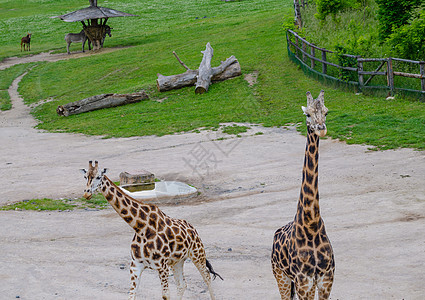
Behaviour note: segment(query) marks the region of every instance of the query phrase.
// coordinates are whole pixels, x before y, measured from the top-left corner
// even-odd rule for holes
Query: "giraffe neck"
[[[303,169],[302,183],[299,201],[298,202],[297,213],[295,218],[295,222],[305,227],[308,227],[314,230],[320,229],[321,219],[319,205],[318,178],[319,138],[307,125],[307,139]]]
[[[115,210],[136,232],[140,233],[141,229],[146,228],[149,219],[148,217],[153,210],[157,210],[155,205],[149,204],[144,204],[143,202],[137,201],[123,192],[121,188],[114,184],[107,176],[103,176],[101,185],[100,190],[103,195],[110,204]]]

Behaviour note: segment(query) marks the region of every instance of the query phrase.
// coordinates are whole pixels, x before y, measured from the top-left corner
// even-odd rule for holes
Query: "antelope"
[[[30,51],[30,47],[31,35],[32,35],[31,33],[27,33],[27,35],[21,38],[21,51],[22,53],[22,49],[23,47],[24,51]]]

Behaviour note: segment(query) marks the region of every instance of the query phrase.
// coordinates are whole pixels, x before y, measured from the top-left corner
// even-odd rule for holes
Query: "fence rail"
[[[296,60],[311,71],[320,74],[338,81],[349,81],[349,84],[356,87],[357,91],[364,91],[370,89],[386,89],[391,96],[402,91],[419,94],[422,99],[425,95],[425,61],[419,61],[397,58],[363,58],[359,56],[347,54],[343,54],[323,48],[317,46],[298,35],[295,31],[287,30],[287,42],[288,52],[294,56]],[[420,79],[420,89],[417,81],[413,82],[402,82],[401,85],[395,83],[396,77],[416,79]],[[349,59],[352,63],[348,66],[342,66],[337,61],[342,59]],[[371,85],[372,78],[378,78],[374,81],[382,81],[379,85]],[[350,80],[341,76],[343,72],[350,73]],[[337,69],[337,74],[328,71],[328,67],[333,67]],[[416,67],[419,66],[419,73],[412,73]],[[333,59],[328,59],[331,55],[337,59]],[[396,68],[401,68],[404,70],[393,70]],[[411,88],[407,88],[406,85],[411,86]],[[321,64],[321,69],[318,65]],[[378,67],[375,66],[379,63]]]

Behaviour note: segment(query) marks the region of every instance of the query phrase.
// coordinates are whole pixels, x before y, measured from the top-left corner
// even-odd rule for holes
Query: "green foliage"
[[[285,14],[283,17],[283,27],[284,31],[285,31],[289,30],[287,29],[294,30],[297,28],[294,21],[294,17],[293,15]]]
[[[394,30],[394,31],[389,37],[387,41],[392,48],[392,52],[394,56],[408,59],[417,60],[425,60],[425,12],[424,10],[420,12],[419,17],[415,19],[409,24],[404,25]]]
[[[348,49],[340,45],[336,45],[335,49],[337,53],[338,63],[339,65],[345,67],[357,67],[357,61],[355,57],[347,56],[343,54],[353,54]],[[343,80],[344,81],[357,81],[358,76],[356,72],[351,71],[343,69],[339,69],[339,78]]]
[[[313,16],[316,12],[315,6],[310,6],[305,9],[303,13],[303,18],[304,26],[302,34],[310,41],[321,47],[331,50],[336,50],[337,45],[345,48],[348,53],[354,55],[361,55],[364,57],[386,57],[389,53],[388,45],[381,45],[377,29],[378,25],[378,21],[375,17],[376,6],[375,2],[368,2],[366,7],[360,10],[349,9],[342,11],[338,14],[338,22],[329,19],[325,22],[320,21]]]
[[[381,40],[383,41],[395,30],[400,27],[408,23],[412,16],[414,9],[421,5],[422,0],[376,0],[377,5],[378,3],[377,17],[379,21],[379,32]]]
[[[330,15],[334,18],[337,13],[344,8],[344,1],[342,0],[316,0],[317,12],[316,17],[321,20],[325,20],[328,15]]]

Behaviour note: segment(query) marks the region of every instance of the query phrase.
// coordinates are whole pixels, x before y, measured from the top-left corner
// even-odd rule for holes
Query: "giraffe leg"
[[[145,268],[143,264],[133,259],[130,266],[131,286],[129,294],[129,300],[133,300],[136,296],[136,292],[140,282],[141,273]]]
[[[182,300],[184,292],[187,287],[187,285],[184,277],[184,273],[183,269],[185,260],[182,260],[172,267],[172,268],[174,276],[178,291],[178,299]]]
[[[164,267],[160,269],[158,269],[159,277],[161,282],[162,290],[162,299],[165,300],[169,300],[170,298],[170,293],[168,283],[169,274],[169,270],[168,267]]]
[[[315,296],[316,288],[316,284],[312,278],[306,278],[303,276],[298,276],[295,281],[296,291],[299,300],[314,300]]]
[[[316,284],[314,284],[312,288],[307,292],[306,299],[310,300],[314,300],[316,291]]]
[[[274,275],[277,282],[277,283],[281,297],[282,300],[291,300],[293,299],[291,291],[291,279],[284,274],[283,271],[274,264],[272,264],[273,272]]]
[[[318,286],[318,290],[319,300],[325,300],[329,299],[333,283],[333,274],[331,274],[319,281]]]
[[[192,255],[189,257],[193,260],[192,261],[200,273],[205,283],[206,283],[212,300],[216,300],[212,289],[211,282],[211,277],[209,272],[206,266],[206,260],[205,255],[200,255],[200,257],[195,257]]]

